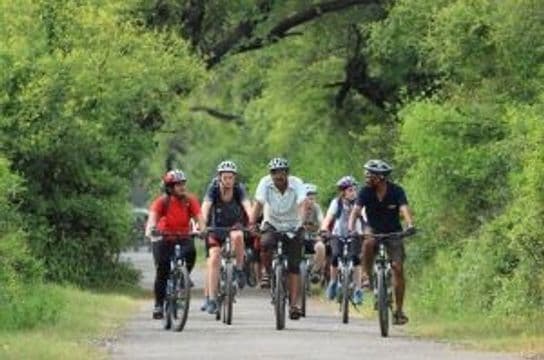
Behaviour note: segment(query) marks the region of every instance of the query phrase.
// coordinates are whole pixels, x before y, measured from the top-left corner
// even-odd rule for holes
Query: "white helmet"
[[[280,169],[288,170],[289,168],[289,164],[287,160],[283,158],[279,157],[275,157],[277,158],[273,158],[268,164],[268,167],[270,171],[275,170],[282,170]]]
[[[222,161],[217,167],[217,172],[219,173],[226,172],[230,172],[236,174],[237,174],[237,168],[236,164],[232,161],[226,160],[228,161]]]
[[[306,194],[308,195],[313,194],[317,194],[317,186],[313,184],[309,183],[304,184],[304,185],[306,189]]]

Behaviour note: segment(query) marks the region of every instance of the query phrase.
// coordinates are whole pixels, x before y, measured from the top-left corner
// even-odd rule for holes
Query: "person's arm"
[[[348,224],[348,231],[353,232],[353,231],[355,228],[355,223],[358,217],[361,212],[362,208],[363,207],[357,204],[351,209]]]
[[[156,227],[158,219],[158,215],[156,211],[152,210],[150,210],[145,230],[145,235],[148,239],[152,237],[152,230]]]
[[[266,195],[266,177],[260,180],[255,193],[255,200],[251,211],[249,216],[249,220],[250,226],[255,225],[257,220],[262,213],[265,201]]]
[[[247,215],[248,217],[248,226],[250,226],[254,224],[254,220],[252,223],[252,209],[251,202],[247,198],[242,201],[242,205],[243,209]]]
[[[307,208],[309,201],[307,198],[307,193],[306,189],[304,185],[301,181],[297,181],[295,186],[297,206],[297,210],[299,219],[300,222],[299,227],[303,225],[302,223],[305,217],[306,208]]]
[[[408,228],[409,227],[413,227],[414,225],[413,217],[410,209],[408,205],[402,205],[400,208],[400,212]]]
[[[204,225],[202,226],[199,220],[199,227],[200,231],[204,231],[206,226],[207,223],[208,225],[210,211],[213,203],[206,198],[203,202],[202,204],[201,211],[202,220]]]
[[[321,226],[320,229],[322,231],[329,231],[332,221],[333,221],[337,211],[338,202],[337,198],[335,198],[331,200],[331,201],[324,218],[321,222]]]

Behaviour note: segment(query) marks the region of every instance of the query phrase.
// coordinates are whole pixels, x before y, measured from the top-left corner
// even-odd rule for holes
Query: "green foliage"
[[[0,135],[1,149],[12,162],[11,168],[19,172],[26,182],[27,190],[22,200],[20,209],[25,215],[30,234],[30,244],[36,256],[44,259],[47,278],[95,286],[121,280],[134,281],[134,271],[126,273],[118,261],[118,255],[126,240],[131,220],[127,202],[129,186],[141,159],[153,150],[153,134],[168,118],[177,116],[181,96],[195,86],[203,74],[200,63],[191,56],[185,42],[169,32],[158,33],[146,32],[121,18],[126,6],[121,2],[90,0],[77,2],[23,1],[2,1],[1,43],[9,45],[0,50],[2,72],[0,76]]]

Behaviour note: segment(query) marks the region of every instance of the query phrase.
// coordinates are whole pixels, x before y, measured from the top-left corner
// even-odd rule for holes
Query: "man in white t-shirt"
[[[261,286],[266,287],[271,268],[272,252],[276,247],[277,242],[281,235],[277,232],[295,231],[296,236],[287,242],[288,272],[288,284],[291,307],[289,313],[291,319],[296,320],[300,318],[301,312],[298,306],[298,298],[300,277],[299,268],[304,232],[302,225],[302,219],[303,209],[306,197],[306,189],[301,179],[294,176],[289,175],[289,165],[287,160],[282,158],[273,158],[268,165],[270,174],[261,179],[256,190],[255,201],[249,223],[254,225],[256,220],[264,210],[263,222],[261,228],[262,233],[261,242],[261,259],[266,271]]]

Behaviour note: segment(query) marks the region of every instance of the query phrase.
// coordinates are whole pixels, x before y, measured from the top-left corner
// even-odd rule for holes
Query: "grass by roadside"
[[[520,319],[516,318],[504,319],[493,319],[483,315],[475,315],[452,319],[436,317],[420,317],[417,312],[408,305],[407,312],[411,322],[401,328],[409,335],[418,338],[452,343],[468,349],[483,351],[510,352],[517,354],[529,359],[544,359],[544,314],[530,319]],[[376,322],[376,336],[380,336],[376,311],[373,306],[374,296],[367,293],[363,305],[356,311],[352,306],[349,317],[357,317]],[[338,303],[326,301],[323,292],[316,288],[312,288],[312,297],[329,306],[333,311],[338,312]],[[409,302],[415,300],[410,298]],[[338,318],[340,322],[340,312]]]
[[[106,358],[106,350],[104,346],[97,346],[105,343],[114,336],[118,329],[139,304],[139,294],[136,290],[128,292],[124,295],[109,293],[99,293],[54,285],[47,285],[47,290],[55,293],[57,298],[63,301],[55,320],[45,324],[38,324],[30,330],[5,330],[0,332],[0,359],[45,359],[69,359],[82,360]]]

